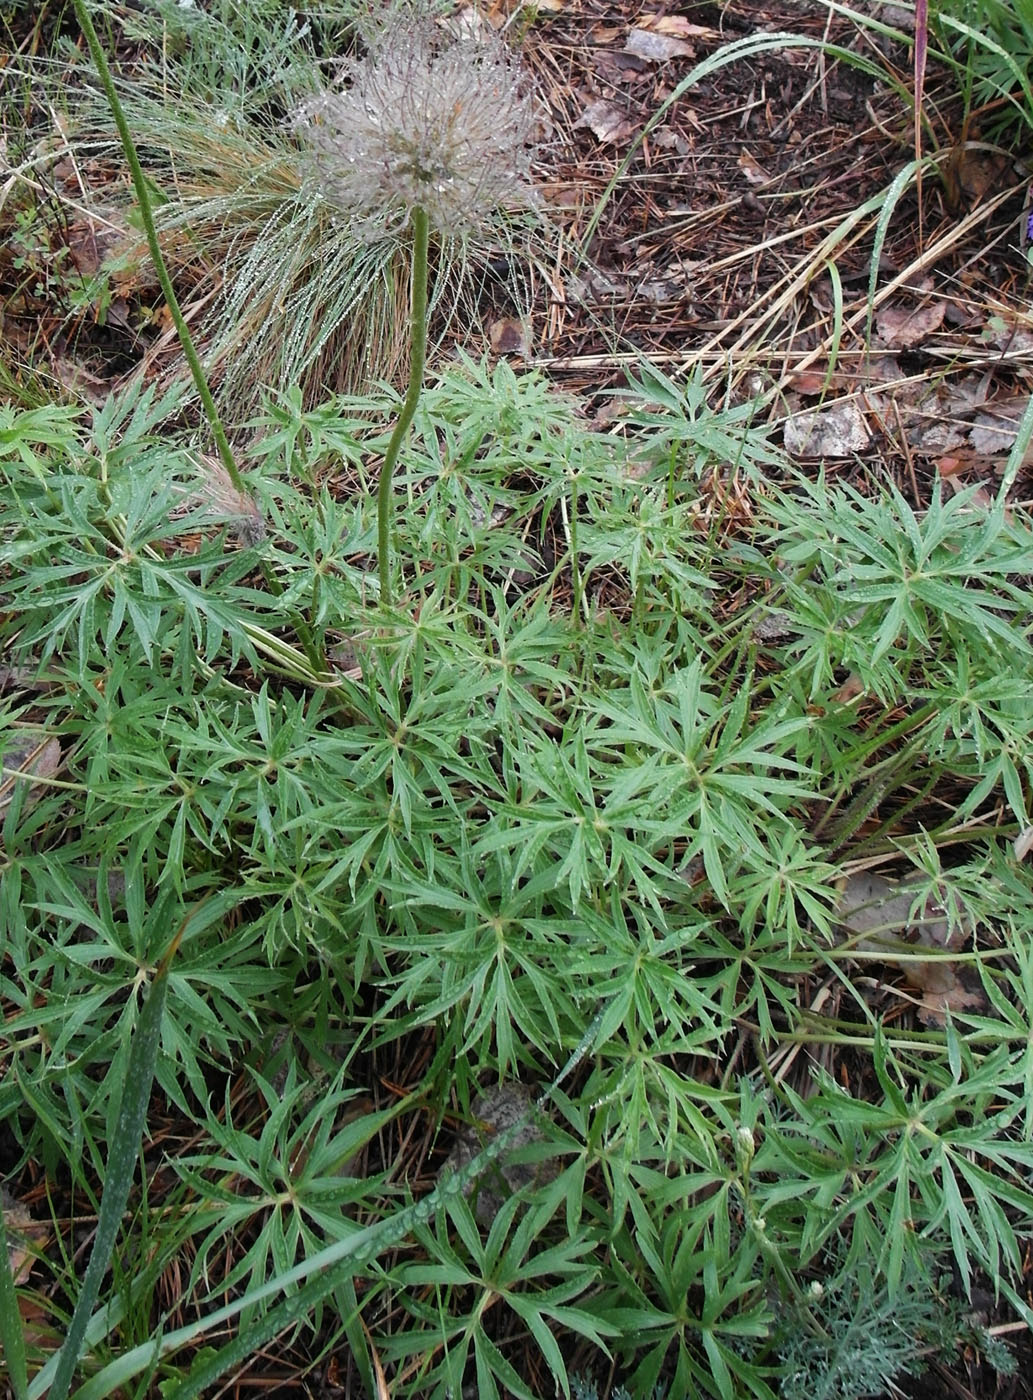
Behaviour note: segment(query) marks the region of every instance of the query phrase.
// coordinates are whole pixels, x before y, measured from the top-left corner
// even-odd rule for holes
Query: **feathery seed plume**
[[[358,233],[370,240],[403,232],[415,207],[423,208],[433,229],[447,235],[476,232],[500,209],[533,202],[528,177],[533,114],[518,64],[502,40],[488,30],[484,38],[441,32],[433,20],[397,11],[365,34],[368,51],[364,60],[343,65],[352,82],[344,91],[324,92],[299,108],[292,123],[310,152],[312,176],[324,196],[354,220]]]

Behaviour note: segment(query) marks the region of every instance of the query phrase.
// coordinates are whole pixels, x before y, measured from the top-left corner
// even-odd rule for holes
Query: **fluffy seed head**
[[[533,113],[518,65],[505,44],[492,33],[476,37],[442,33],[432,20],[397,12],[365,35],[369,53],[364,60],[343,65],[352,82],[345,90],[322,93],[298,110],[292,123],[310,153],[311,173],[323,196],[354,220],[359,233],[370,239],[400,233],[415,207],[423,207],[433,228],[446,235],[468,233],[483,227],[499,209],[530,204],[532,196],[527,182]]]

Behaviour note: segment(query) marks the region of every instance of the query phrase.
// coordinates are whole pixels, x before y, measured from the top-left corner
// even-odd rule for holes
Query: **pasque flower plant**
[[[309,153],[310,176],[326,199],[368,240],[412,237],[409,386],[385,456],[378,491],[378,557],[382,600],[390,604],[390,507],[393,469],[419,399],[426,362],[429,246],[432,231],[445,238],[485,238],[499,214],[533,201],[528,175],[534,111],[518,62],[495,33],[467,34],[441,29],[434,20],[402,9],[365,26],[366,58],[342,65],[349,84],[344,90],[324,92],[302,105],[293,123]]]

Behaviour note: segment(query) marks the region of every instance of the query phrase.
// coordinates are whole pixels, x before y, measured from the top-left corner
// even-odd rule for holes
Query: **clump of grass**
[[[1033,57],[1033,12],[1024,4],[1009,4],[1001,0],[925,0],[935,57],[948,64],[957,79],[964,104],[963,141],[973,130],[1013,147],[1027,145],[1033,128],[1033,83],[1030,76]]]
[[[312,30],[292,17],[244,5],[233,26],[207,14],[161,11],[167,34],[139,20],[135,31],[154,51],[125,72],[120,93],[149,177],[154,182],[162,247],[174,270],[189,320],[207,348],[207,366],[224,412],[240,424],[257,408],[263,386],[300,385],[306,404],[328,393],[397,378],[409,341],[409,246],[405,221],[393,221],[384,202],[379,226],[369,221],[338,174],[313,179],[316,150],[325,172],[336,144],[332,113],[360,101],[351,90],[326,92]],[[532,256],[543,227],[529,206],[505,204],[467,168],[460,221],[444,215],[456,206],[456,174],[431,233],[432,315],[437,307],[443,330],[462,308],[464,321],[474,322],[482,268],[505,254],[517,264]],[[480,44],[459,42],[451,77],[457,111],[471,98],[470,75],[514,82],[512,64],[501,41],[485,38]],[[106,118],[87,85],[75,100],[73,143],[80,152],[107,157]],[[386,29],[398,63],[415,32],[426,49],[435,23],[424,14],[401,9]],[[481,147],[491,137],[483,105],[479,114]],[[347,68],[346,72],[381,71],[383,63]],[[378,26],[368,20],[364,35],[375,44]],[[349,42],[335,30],[334,43],[359,42],[353,25]],[[447,76],[438,59],[434,82]],[[362,179],[370,190],[371,165]],[[308,114],[301,131],[298,113]]]

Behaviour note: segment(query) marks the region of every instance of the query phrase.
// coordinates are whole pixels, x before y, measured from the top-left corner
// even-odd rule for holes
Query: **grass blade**
[[[0,1203],[0,1347],[14,1400],[26,1400],[28,1389],[25,1342],[8,1249],[7,1235],[2,1207]]]
[[[920,250],[924,243],[923,231],[921,122],[928,49],[928,0],[916,0],[915,17],[914,74],[913,140],[916,169],[916,184],[918,227],[918,245]]]
[[[91,1317],[116,1242],[136,1168],[157,1057],[169,968],[183,933],[181,927],[159,964],[138,1020],[129,1055],[125,1085],[116,1129],[112,1140],[94,1243],[65,1341],[58,1355],[47,1400],[66,1400]],[[32,1394],[39,1394],[46,1389],[45,1376],[49,1366],[36,1379]]]
[[[1026,458],[1033,435],[1033,396],[1031,396],[1025,408],[1017,430],[1016,437],[1007,460],[1004,473],[997,497],[996,508],[1003,512],[1008,495],[1014,485],[1020,470]]]

